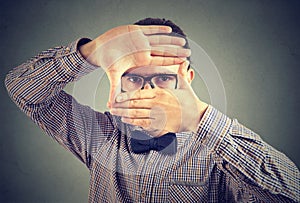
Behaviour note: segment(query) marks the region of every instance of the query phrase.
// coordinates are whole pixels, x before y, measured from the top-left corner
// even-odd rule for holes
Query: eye
[[[166,82],[169,81],[173,79],[173,77],[167,76],[160,76],[159,75],[158,80],[162,82]]]
[[[128,77],[127,80],[132,83],[140,83],[141,82],[141,78],[134,76],[130,76],[132,77]]]

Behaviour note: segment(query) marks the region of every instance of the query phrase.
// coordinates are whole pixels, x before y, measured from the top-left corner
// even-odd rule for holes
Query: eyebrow
[[[164,72],[160,73],[156,73],[149,75],[142,75],[131,73],[125,73],[121,76],[123,77],[124,76],[130,76],[145,77],[150,77],[160,75],[178,75],[175,73],[169,73]]]
[[[177,75],[177,73],[171,72],[167,72],[163,71],[165,72],[159,72],[151,74],[147,75],[149,74],[141,75],[142,74],[129,73],[125,72],[122,76],[122,77],[125,76],[138,76],[149,77],[157,75]]]

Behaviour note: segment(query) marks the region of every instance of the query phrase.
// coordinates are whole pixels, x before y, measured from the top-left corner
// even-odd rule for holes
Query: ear
[[[195,74],[194,70],[190,68],[188,71],[186,77],[187,75],[187,80],[190,85],[195,76]]]

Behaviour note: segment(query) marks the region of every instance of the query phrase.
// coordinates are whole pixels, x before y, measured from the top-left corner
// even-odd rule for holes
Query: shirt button
[[[141,197],[144,198],[145,198],[146,194],[145,191],[142,191],[141,193]]]

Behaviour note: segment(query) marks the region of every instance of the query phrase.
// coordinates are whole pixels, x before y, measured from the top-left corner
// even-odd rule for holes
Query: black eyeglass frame
[[[168,74],[162,73],[154,74],[150,76],[145,77],[137,74],[125,73],[121,76],[121,78],[125,76],[138,77],[143,78],[143,82],[144,81],[142,86],[141,89],[144,89],[144,87],[146,84],[146,82],[150,82],[149,83],[152,89],[156,87],[155,86],[152,82],[153,81],[151,81],[153,77],[162,76],[172,76],[176,78],[175,89],[177,89],[178,79],[178,78],[177,74]],[[121,92],[127,92],[122,89],[122,84],[121,85]],[[122,82],[122,81],[121,79],[121,84]]]

